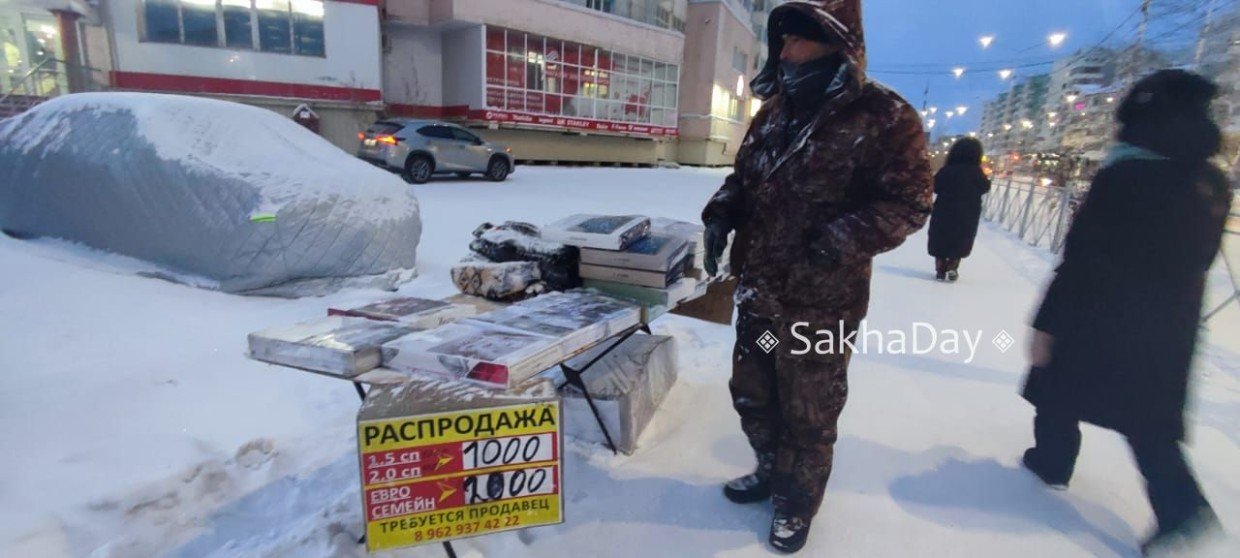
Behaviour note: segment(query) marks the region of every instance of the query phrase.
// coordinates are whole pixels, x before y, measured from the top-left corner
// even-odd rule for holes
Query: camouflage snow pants
[[[847,369],[850,353],[823,355],[793,355],[788,351],[805,345],[791,336],[791,324],[740,311],[737,320],[737,336],[730,387],[734,407],[740,416],[742,428],[758,458],[759,467],[772,469],[772,500],[777,509],[799,515],[814,515],[821,504],[832,467],[834,443],[837,439],[837,421],[847,399]],[[768,353],[759,346],[758,340],[768,330],[778,338],[780,344]],[[812,326],[801,333],[807,336],[815,329],[833,326]]]

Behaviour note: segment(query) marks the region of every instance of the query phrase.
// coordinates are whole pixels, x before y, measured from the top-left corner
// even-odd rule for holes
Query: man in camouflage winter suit
[[[775,511],[769,543],[776,549],[794,553],[804,545],[810,523],[822,500],[831,468],[838,418],[847,398],[847,351],[793,356],[789,351],[806,345],[790,336],[792,323],[809,322],[802,335],[821,329],[855,331],[868,309],[872,257],[899,245],[922,226],[929,215],[932,189],[925,135],[918,113],[896,93],[867,79],[859,0],[832,0],[813,2],[789,2],[773,9],[768,26],[771,59],[750,85],[755,95],[765,100],[738,151],[734,171],[704,209],[708,272],[713,274],[729,233],[736,231],[730,262],[739,279],[736,297],[738,312],[731,391],[744,431],[758,458],[756,471],[726,484],[724,494],[735,502],[754,502],[772,498]],[[772,352],[765,352],[756,342],[768,330],[781,342]]]

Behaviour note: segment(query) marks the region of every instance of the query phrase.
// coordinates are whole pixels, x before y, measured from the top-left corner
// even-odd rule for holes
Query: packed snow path
[[[362,556],[354,421],[358,403],[352,388],[344,382],[249,361],[243,356],[247,332],[321,316],[329,305],[353,305],[389,296],[379,291],[354,290],[303,300],[245,298],[144,278],[148,265],[58,242],[22,242],[0,237],[0,531],[0,556]],[[923,233],[876,261],[870,328],[910,330],[915,322],[984,332],[975,360],[964,365],[966,355],[857,354],[850,368],[851,385],[826,502],[813,527],[806,556],[1132,556],[1153,520],[1137,473],[1121,437],[1088,426],[1077,473],[1069,492],[1049,492],[1016,464],[1031,438],[1032,409],[1018,397],[1028,320],[1055,258],[985,224],[973,257],[963,263],[959,284],[935,283]],[[461,556],[767,556],[768,505],[730,505],[720,494],[719,484],[753,465],[727,394],[732,328],[666,316],[654,328],[679,339],[680,378],[634,457],[615,457],[600,447],[570,443],[565,457],[566,524],[457,542]],[[640,213],[692,220],[726,173],[722,170],[576,169],[522,167],[507,183],[442,179],[417,188],[425,223],[418,278],[400,293],[435,298],[453,293],[447,269],[466,252],[470,231],[483,221],[524,220],[542,224],[571,213]],[[1240,317],[1239,305],[1216,317],[1201,348],[1190,453],[1206,492],[1229,529],[1240,530]],[[1003,329],[1016,343],[1004,354],[989,341]],[[437,545],[387,555],[442,557]]]

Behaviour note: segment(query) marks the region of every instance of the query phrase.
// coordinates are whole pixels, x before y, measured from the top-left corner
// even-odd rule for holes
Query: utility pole
[[[1208,36],[1212,29],[1214,17],[1217,5],[1217,0],[1210,0],[1207,9],[1206,19],[1198,39],[1194,59],[1194,64],[1199,71],[1204,53],[1205,45]]]
[[[1142,49],[1149,22],[1149,17],[1152,0],[1143,0],[1141,8],[1142,16],[1141,22],[1139,27],[1137,40],[1136,44],[1137,50]]]
[[[1141,18],[1135,43],[1126,54],[1121,54],[1120,82],[1126,86],[1134,80],[1139,72],[1143,56],[1144,44],[1149,24],[1152,0],[1142,0],[1141,9]]]

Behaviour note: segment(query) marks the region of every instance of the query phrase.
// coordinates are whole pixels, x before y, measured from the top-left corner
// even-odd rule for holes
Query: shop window
[[[146,0],[144,8],[145,34],[146,40],[154,42],[166,42],[177,43],[181,42],[179,7],[179,0]]]
[[[544,100],[544,94],[540,92],[527,92],[525,110],[529,112],[538,113],[545,113]]]
[[[575,66],[563,66],[562,92],[571,95],[578,95],[582,93],[582,86],[581,69]]]
[[[748,59],[747,54],[742,51],[738,48],[734,46],[733,55],[733,61],[732,65],[735,70],[742,73],[746,72],[748,65]]]
[[[614,0],[586,0],[586,4],[588,8],[613,14]]]
[[[267,52],[319,56],[325,56],[324,27],[324,0],[143,0],[142,16],[143,36],[144,41],[175,43],[197,46],[221,46],[233,49],[255,49]]]
[[[256,4],[258,16],[259,40],[260,50],[267,52],[286,53],[292,53],[292,41],[290,5],[289,0],[256,0]]]
[[[487,50],[503,52],[505,48],[505,30],[502,28],[488,26],[486,33],[486,46]]]
[[[506,56],[501,52],[496,52],[488,51],[486,54],[486,84],[492,86],[500,86],[504,85],[505,79],[505,62]]]
[[[221,0],[221,8],[224,31],[224,45],[230,48],[253,49],[253,10],[251,0]]]
[[[181,15],[185,44],[201,46],[216,46],[219,42],[216,17],[216,0],[181,0]]]
[[[486,31],[486,107],[513,111],[659,125],[674,125],[676,117],[678,67],[672,64],[611,51],[599,50],[594,47],[508,29],[488,27]],[[720,107],[720,112],[727,111],[726,100]]]
[[[506,48],[507,52],[511,55],[516,55],[524,58],[526,52],[525,43],[525,34],[520,32],[512,32],[507,33]]]
[[[514,54],[507,55],[507,61],[505,77],[505,86],[512,88],[525,88],[525,80],[526,76],[525,59],[524,55]]]
[[[541,91],[545,91],[545,79],[546,75],[545,66],[545,62],[541,56],[532,52],[527,56],[525,65],[526,71],[526,76],[525,87],[530,90]]]
[[[588,66],[593,64],[593,59],[588,63],[582,61],[582,58],[580,45],[565,40],[563,43],[561,59],[565,64],[582,65],[586,65]]]
[[[486,90],[486,102],[488,108],[500,109],[504,109],[504,90],[499,87],[488,87]]]
[[[324,12],[324,7],[321,0],[292,0],[293,32],[294,47],[296,54],[312,56],[321,56],[325,55],[323,22]]]

